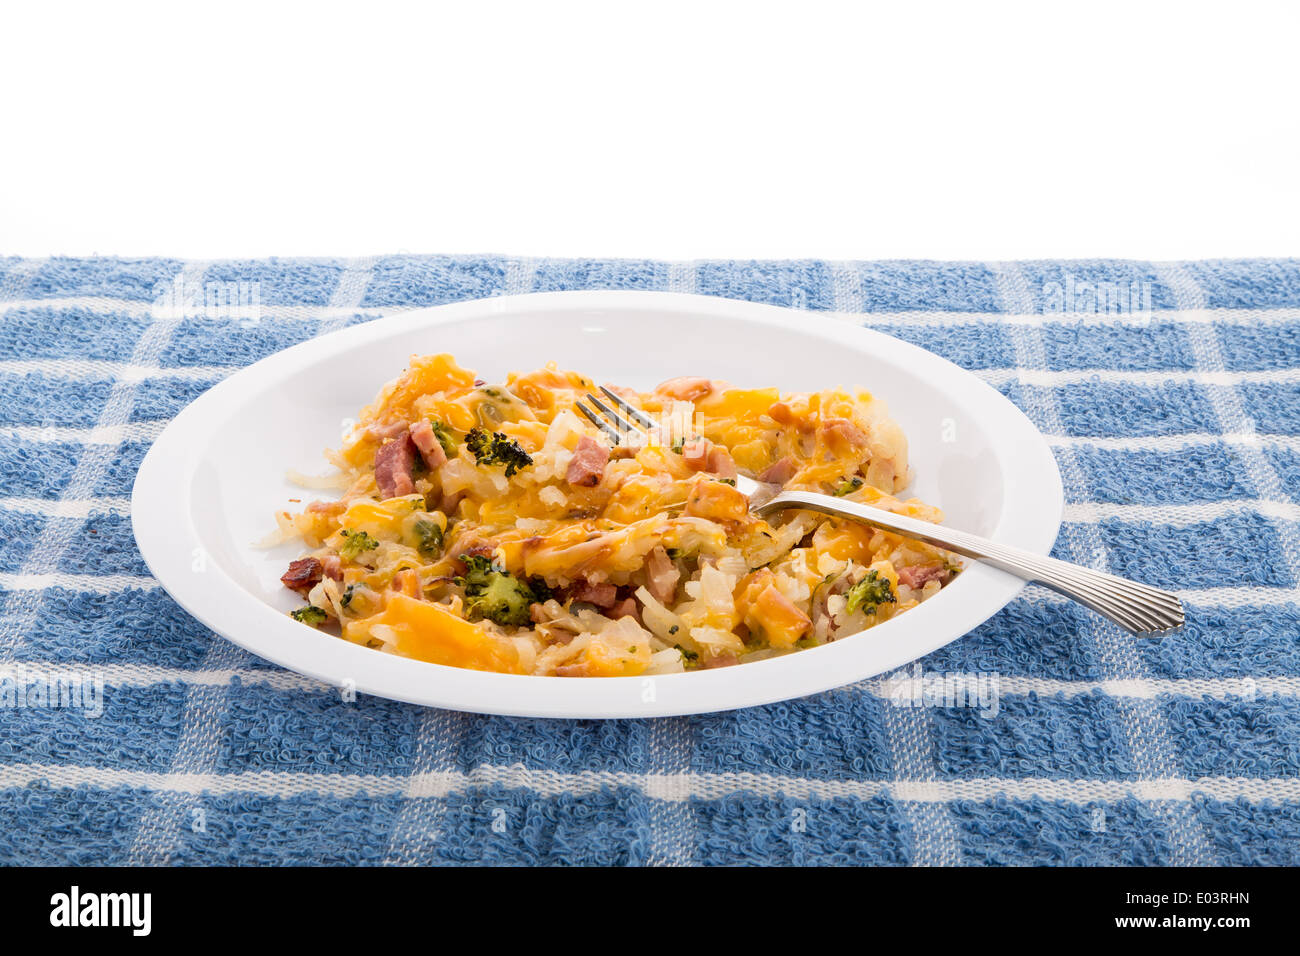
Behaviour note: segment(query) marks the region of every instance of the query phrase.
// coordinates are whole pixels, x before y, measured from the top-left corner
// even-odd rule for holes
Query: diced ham
[[[867,437],[860,429],[849,420],[840,418],[833,418],[822,421],[820,428],[825,441],[830,445],[846,451],[864,447],[867,442]]]
[[[328,555],[322,561],[322,568],[324,576],[340,582],[343,578],[341,562],[340,558],[336,555]]]
[[[447,456],[435,433],[431,423],[425,419],[411,424],[409,431],[410,437],[420,454],[425,464],[430,471],[435,471],[448,461]]]
[[[305,595],[317,584],[322,580],[323,572],[323,567],[320,561],[312,556],[291,561],[286,573],[280,579],[287,588],[297,591]]]
[[[417,599],[421,596],[420,580],[418,574],[414,569],[406,568],[396,573],[389,584],[392,590],[400,592]]]
[[[710,472],[724,478],[736,479],[737,475],[736,465],[727,449],[706,439],[698,438],[683,443],[682,450],[683,461],[693,470]]]
[[[603,609],[607,609],[613,607],[617,600],[617,590],[616,586],[607,582],[599,583],[592,583],[585,580],[580,580],[571,587],[568,593],[572,600],[592,604]]]
[[[914,567],[905,567],[898,569],[899,581],[914,589],[921,589],[929,580],[940,579],[947,573],[943,565],[936,564]]]
[[[706,467],[711,443],[706,439],[695,439],[683,443],[682,456],[685,463],[694,470],[702,470]]]
[[[576,446],[566,473],[566,479],[570,485],[577,487],[593,487],[600,483],[611,452],[608,447],[587,436],[583,436]]]
[[[718,655],[705,657],[702,662],[702,666],[707,669],[739,665],[739,661],[736,655],[729,653]]]
[[[734,461],[726,448],[715,444],[709,450],[706,461],[705,470],[720,477],[734,480],[738,475]]]
[[[711,393],[714,389],[714,383],[707,378],[695,377],[677,377],[664,382],[655,388],[655,392],[676,400],[693,402]]]
[[[412,471],[415,459],[416,447],[408,431],[399,438],[388,441],[379,448],[375,457],[375,476],[381,495],[386,499],[412,494],[414,490]]]
[[[798,469],[797,461],[791,456],[785,456],[767,468],[757,476],[759,481],[783,485],[790,480]]]
[[[680,578],[680,573],[663,546],[657,546],[648,553],[645,566],[647,578],[647,588],[653,597],[661,603],[668,604],[675,598],[677,585]]]
[[[792,410],[788,404],[784,402],[776,402],[771,405],[768,411],[768,415],[779,424],[786,426],[794,425],[797,420]]]
[[[638,608],[635,598],[628,597],[616,603],[606,612],[608,617],[615,620],[621,619],[623,617],[629,617],[638,618],[637,612]]]

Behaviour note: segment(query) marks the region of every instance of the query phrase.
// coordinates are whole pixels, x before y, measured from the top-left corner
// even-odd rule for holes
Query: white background
[[[357,4],[7,5],[0,14],[0,254],[161,254],[197,257],[383,254],[398,251],[664,257],[994,258],[1118,256],[1169,258],[1300,254],[1300,5],[1099,3],[1006,5],[673,3],[656,0],[635,5]]]

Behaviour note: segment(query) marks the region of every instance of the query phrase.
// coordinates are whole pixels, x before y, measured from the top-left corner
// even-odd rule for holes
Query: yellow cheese
[[[478,625],[463,619],[445,605],[421,601],[402,593],[394,593],[389,596],[386,608],[382,613],[366,620],[365,625],[386,625],[396,634],[395,652],[403,656],[448,666],[509,673],[521,673],[518,654],[512,643],[497,637]]]

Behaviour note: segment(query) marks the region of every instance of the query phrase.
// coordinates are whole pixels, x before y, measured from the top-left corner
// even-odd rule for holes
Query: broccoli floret
[[[444,540],[444,533],[442,528],[434,522],[427,519],[420,519],[415,522],[414,529],[417,541],[417,550],[422,554],[427,556],[436,555],[442,551]]]
[[[853,613],[860,609],[869,613],[881,604],[894,602],[896,598],[889,579],[880,575],[874,570],[869,570],[866,576],[846,592],[848,613]]]
[[[530,622],[529,606],[538,601],[538,596],[530,585],[482,555],[468,555],[461,557],[468,570],[461,580],[465,591],[465,609],[471,618],[485,618],[503,626],[521,626]]]
[[[347,529],[342,529],[339,534],[346,539],[339,550],[340,555],[347,560],[354,560],[363,552],[375,549],[379,542],[364,531],[354,531]]]
[[[856,476],[852,476],[854,477],[843,479],[834,491],[834,496],[844,496],[859,489],[863,484],[863,478]]]
[[[448,458],[452,458],[456,457],[456,441],[453,433],[449,427],[443,423],[438,421],[432,421],[431,424],[435,436]]]
[[[474,455],[479,465],[505,465],[505,477],[512,477],[519,469],[532,465],[532,459],[516,441],[499,432],[490,434],[482,428],[476,427],[469,432],[466,438],[466,445]]]
[[[543,578],[535,576],[529,579],[528,584],[530,590],[536,603],[543,603],[555,597],[554,591],[548,586]]]
[[[296,620],[314,627],[318,626],[326,621],[328,615],[325,610],[317,606],[308,604],[291,612],[291,616]]]

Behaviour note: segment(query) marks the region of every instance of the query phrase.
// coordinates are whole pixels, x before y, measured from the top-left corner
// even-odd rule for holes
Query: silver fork
[[[984,562],[1027,581],[1040,583],[1086,606],[1134,634],[1160,634],[1181,626],[1185,619],[1182,603],[1175,594],[1133,581],[991,541],[983,537],[824,494],[785,490],[773,495],[774,487],[742,475],[736,478],[736,488],[750,499],[752,512],[761,517],[786,509],[809,510],[857,521],[921,541]],[[609,403],[591,393],[587,395],[591,408],[579,401],[576,407],[616,445],[642,445],[657,423],[606,386],[599,388]]]

